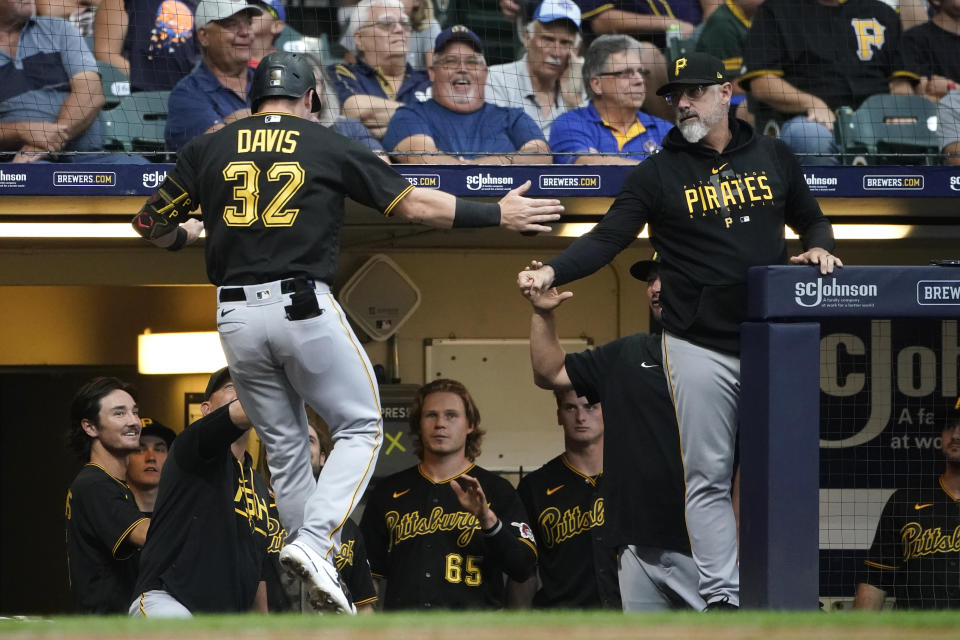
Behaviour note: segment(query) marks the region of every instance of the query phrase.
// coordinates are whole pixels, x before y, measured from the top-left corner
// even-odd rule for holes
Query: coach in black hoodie
[[[661,257],[663,358],[679,422],[686,488],[686,518],[693,555],[700,574],[700,593],[709,608],[738,608],[739,596],[736,527],[729,494],[738,419],[739,373],[739,328],[746,312],[746,277],[749,266],[787,263],[784,225],[789,225],[802,239],[804,252],[789,259],[792,264],[816,264],[824,275],[843,264],[830,253],[834,246],[832,228],[808,189],[800,166],[787,145],[771,137],[757,136],[749,125],[728,115],[732,85],[725,81],[723,62],[707,54],[695,53],[675,60],[668,72],[670,81],[658,90],[675,109],[676,125],[664,139],[663,150],[639,165],[627,177],[615,202],[596,227],[547,264],[535,262],[518,276],[518,285],[532,299],[552,286],[565,284],[593,273],[630,245],[645,224],[650,224],[651,242]]]

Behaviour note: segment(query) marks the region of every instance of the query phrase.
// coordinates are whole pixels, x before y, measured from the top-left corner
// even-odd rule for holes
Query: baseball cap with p
[[[454,42],[462,42],[467,44],[473,48],[478,53],[483,53],[483,47],[480,38],[471,30],[467,27],[462,25],[455,25],[445,29],[439,33],[435,40],[434,53],[435,56],[439,55],[448,45]]]
[[[659,88],[656,93],[659,96],[664,96],[685,86],[694,85],[706,85],[723,84],[726,80],[724,63],[719,59],[707,53],[695,52],[683,56],[668,64],[668,82]]]
[[[151,418],[141,418],[142,429],[141,430],[141,439],[145,436],[154,436],[159,438],[164,441],[168,450],[176,437],[176,433],[171,429]]]
[[[263,14],[263,9],[254,4],[249,4],[244,0],[201,0],[196,9],[194,19],[194,29],[204,28],[211,22],[225,19],[242,12],[247,12],[252,16]]]
[[[537,8],[533,15],[533,20],[545,24],[560,20],[568,20],[574,24],[578,30],[581,28],[581,9],[571,0],[544,0]]]

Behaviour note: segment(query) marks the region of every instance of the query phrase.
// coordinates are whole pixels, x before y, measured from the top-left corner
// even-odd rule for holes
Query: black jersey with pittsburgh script
[[[941,485],[931,488],[898,490],[889,499],[880,518],[875,536],[860,581],[882,589],[896,598],[896,608],[901,609],[939,609],[960,607],[960,501],[949,494]]]
[[[744,48],[744,67],[740,81],[747,89],[754,78],[764,75],[779,76],[799,90],[821,98],[832,110],[844,105],[855,109],[869,96],[889,91],[888,82],[891,77],[902,76],[913,79],[912,75],[897,68],[895,56],[899,43],[902,27],[898,16],[892,8],[879,0],[848,0],[835,6],[828,6],[816,0],[768,0],[757,8]]]
[[[284,541],[285,533],[270,506],[272,498],[264,479],[253,470],[251,457],[245,452],[243,462],[235,457],[230,446],[242,433],[229,418],[229,406],[224,406],[190,425],[175,440],[164,466],[153,517],[141,558],[140,574],[135,593],[158,589],[167,591],[192,612],[229,612],[246,611],[251,607],[260,581],[265,579],[264,563],[268,561],[268,553],[278,553]]]
[[[538,548],[538,569],[541,585],[534,597],[534,606],[540,608],[582,608],[591,607],[620,608],[616,550],[604,540],[604,498],[600,495],[599,484],[605,478],[587,476],[573,467],[560,455],[523,478],[518,485],[517,490],[533,526]]]
[[[535,540],[517,493],[507,480],[480,467],[472,466],[464,472],[480,481],[490,507],[502,523],[502,528],[494,535],[485,535],[476,517],[463,510],[449,484],[454,478],[435,483],[424,475],[419,465],[381,479],[372,492],[361,521],[361,527],[374,577],[387,579],[383,603],[385,609],[434,609],[501,608],[505,605],[504,574],[518,581],[525,581],[533,572],[536,560]]]
[[[600,495],[604,496],[606,540],[615,546],[636,545],[690,553],[684,513],[684,483],[677,421],[663,366],[659,335],[634,334],[586,351],[568,354],[565,359],[565,367],[576,392],[590,401],[602,403],[604,418],[604,471]]]
[[[341,136],[320,125],[292,115],[276,113],[260,113],[235,122],[214,133],[198,136],[179,152],[177,163],[134,224],[140,234],[152,239],[170,232],[192,210],[200,205],[206,234],[206,261],[209,280],[216,285],[246,285],[299,276],[315,278],[332,285],[338,262],[340,232],[344,213],[344,196],[390,215],[395,204],[413,187],[400,175],[361,144]]]
[[[767,136],[756,136],[748,123],[730,118],[731,140],[721,153],[703,144],[687,142],[675,126],[664,139],[662,151],[641,163],[628,174],[614,203],[596,226],[549,263],[554,269],[557,286],[583,277],[608,264],[622,250],[631,244],[645,224],[649,223],[651,242],[661,258],[663,325],[669,332],[701,345],[732,353],[739,352],[739,329],[746,316],[746,279],[749,266],[787,263],[786,224],[799,234],[806,248],[834,249],[832,228],[809,189],[797,159],[785,143]]]
[[[76,613],[126,613],[133,598],[135,581],[137,576],[137,548],[128,541],[129,533],[145,519],[138,508],[133,495],[126,483],[114,477],[97,464],[88,463],[78,473],[67,493],[65,508],[68,573]]]
[[[348,589],[351,601],[357,606],[375,603],[378,598],[373,584],[365,542],[358,526],[351,519],[347,519],[341,532],[341,542],[334,559],[334,563],[340,573],[341,579]]]

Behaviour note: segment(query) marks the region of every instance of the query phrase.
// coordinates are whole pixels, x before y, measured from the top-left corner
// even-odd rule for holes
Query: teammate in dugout
[[[246,450],[251,424],[240,404],[228,368],[222,368],[210,376],[201,408],[204,417],[187,427],[177,438],[164,466],[150,532],[141,555],[139,576],[132,600],[127,603],[128,615],[155,618],[184,618],[196,613],[267,611],[267,588],[264,577],[269,567],[269,553],[278,554],[285,535],[265,481],[253,468],[252,458]]]
[[[946,462],[944,471],[933,485],[925,488],[900,489],[891,496],[883,510],[855,597],[854,608],[878,610],[883,608],[885,596],[893,595],[896,609],[935,609],[960,608],[960,513],[957,508],[960,497],[960,398],[954,398],[945,408],[941,438],[941,450]]]
[[[787,146],[774,138],[755,135],[750,125],[728,115],[733,84],[725,80],[723,62],[709,54],[691,53],[669,65],[669,82],[658,90],[674,106],[676,126],[665,137],[662,151],[639,165],[627,177],[614,203],[596,227],[547,264],[518,274],[518,287],[533,300],[551,288],[592,274],[632,243],[646,223],[650,227],[651,243],[662,258],[662,352],[678,420],[685,475],[686,518],[693,555],[700,573],[700,594],[711,608],[739,607],[739,576],[736,522],[730,498],[739,403],[739,328],[746,311],[746,277],[749,266],[787,263],[785,223],[800,235],[805,251],[788,259],[791,264],[815,264],[824,275],[843,264],[829,252],[834,246],[832,227],[806,185],[802,170]]]
[[[537,608],[621,608],[617,578],[616,549],[606,544],[604,499],[600,494],[603,470],[604,421],[600,404],[589,401],[572,390],[559,390],[553,392],[557,403],[557,422],[563,429],[565,451],[519,481],[517,491],[531,520],[538,546],[538,575],[523,583],[508,581],[508,597],[511,607],[528,608],[531,604]]]
[[[516,231],[549,231],[545,223],[560,219],[560,201],[523,198],[529,180],[496,203],[470,202],[436,190],[416,188],[367,149],[307,119],[320,106],[310,62],[301,55],[276,52],[264,57],[256,71],[250,91],[254,114],[209,135],[197,137],[179,152],[177,164],[132,222],[136,231],[159,247],[176,250],[196,241],[205,227],[208,277],[218,288],[218,329],[239,397],[266,446],[280,514],[291,539],[281,553],[281,563],[305,582],[310,605],[317,611],[355,612],[339,583],[333,561],[343,526],[369,482],[382,440],[379,392],[371,364],[330,291],[336,272],[345,196],[397,218],[442,228],[503,226]],[[337,444],[317,482],[311,475],[304,399],[327,421]],[[186,216],[199,205],[204,222]]]
[[[504,576],[521,583],[533,574],[537,557],[534,536],[517,493],[507,480],[475,465],[484,432],[480,430],[480,413],[467,389],[458,381],[438,378],[417,390],[410,412],[411,436],[421,464],[381,479],[370,496],[361,521],[361,530],[366,543],[372,572],[381,582],[381,596],[385,610],[412,609],[497,609],[505,606]]]
[[[137,575],[138,550],[144,544],[150,520],[141,513],[125,480],[127,455],[139,449],[141,424],[133,386],[114,377],[98,377],[84,384],[74,396],[71,407],[71,424],[68,434],[68,444],[85,464],[73,481],[67,493],[65,508],[68,571],[75,612],[80,613],[105,614],[124,612],[129,602]]]
[[[560,293],[554,288],[534,300],[530,334],[531,356],[537,386],[584,396],[588,401],[602,402],[605,426],[603,442],[604,470],[600,493],[604,504],[604,542],[618,554],[617,575],[624,612],[693,608],[700,611],[706,606],[699,594],[698,569],[692,558],[684,517],[684,493],[678,429],[664,373],[659,335],[637,333],[581,353],[565,354],[556,331],[555,309],[574,294],[568,292]],[[655,320],[661,318],[659,264],[655,259],[636,262],[630,270],[633,277],[647,282],[647,296]],[[641,487],[637,493],[620,490],[623,486]]]

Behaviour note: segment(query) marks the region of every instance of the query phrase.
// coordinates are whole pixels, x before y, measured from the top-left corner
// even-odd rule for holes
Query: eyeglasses
[[[457,70],[462,66],[468,70],[473,71],[485,67],[485,60],[483,56],[467,56],[463,57],[451,55],[437,59],[434,64],[447,70]]]
[[[664,97],[668,104],[675,105],[680,101],[681,97],[685,97],[691,101],[697,100],[703,96],[709,87],[709,85],[692,85],[667,93]]]
[[[643,67],[630,67],[615,71],[611,71],[598,73],[597,75],[601,77],[615,77],[619,79],[627,79],[632,78],[635,74],[645,79],[650,75],[650,70]]]
[[[412,26],[408,17],[404,16],[401,18],[395,18],[385,17],[372,22],[365,25],[361,28],[371,27],[376,27],[388,33],[393,31],[398,24],[400,25],[403,31],[412,31]]]

